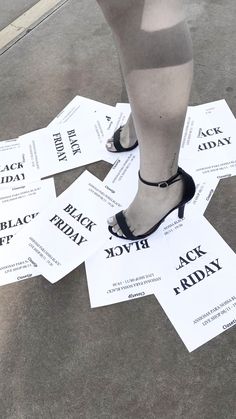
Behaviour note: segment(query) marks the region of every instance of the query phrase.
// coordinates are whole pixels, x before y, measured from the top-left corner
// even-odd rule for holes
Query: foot
[[[122,147],[124,148],[128,148],[134,146],[134,145],[137,141],[137,137],[133,123],[132,115],[131,114],[125,125],[121,127],[120,128],[120,136],[119,140]],[[114,145],[114,139],[113,137],[107,141],[106,147],[108,151],[116,152],[117,151]]]
[[[166,215],[169,211],[180,203],[183,197],[184,189],[184,183],[182,177],[180,181],[176,182],[168,187],[164,188],[146,185],[139,180],[138,191],[131,205],[125,210],[123,212],[127,223],[134,236],[138,236],[146,233]],[[117,223],[115,216],[108,219],[108,224],[112,227],[112,231],[120,237],[125,237]]]

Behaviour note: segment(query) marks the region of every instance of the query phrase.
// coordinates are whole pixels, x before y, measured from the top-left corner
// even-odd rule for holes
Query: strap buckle
[[[159,185],[160,188],[164,188],[169,186],[169,185],[167,181],[162,181],[164,182],[160,182]]]

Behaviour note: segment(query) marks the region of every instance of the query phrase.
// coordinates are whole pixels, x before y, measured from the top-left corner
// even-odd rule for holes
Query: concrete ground
[[[84,264],[53,286],[41,277],[2,287],[0,293],[0,419],[183,419],[236,419],[236,364],[236,341],[235,328],[230,329],[197,350],[189,354],[158,303],[153,296],[94,310],[90,310]],[[111,104],[127,100],[110,31],[94,0],[69,0],[65,4],[4,53],[0,57],[1,139],[13,138],[23,133],[43,127],[77,94]],[[225,98],[236,116],[236,96],[235,75],[236,51],[235,0],[187,0],[188,19],[193,38],[195,53],[195,79],[191,99],[193,105]],[[236,184],[235,177],[221,181],[207,211],[207,217],[235,251],[236,246],[235,223],[235,200]],[[10,2],[3,0],[0,7],[2,28],[36,2],[24,1]],[[79,169],[55,176],[57,192],[61,192],[83,171]],[[110,165],[100,162],[89,166],[89,170],[102,179],[108,171]],[[102,271],[99,275],[102,281]]]
[[[1,6],[0,25],[0,31],[4,28],[25,12],[35,4],[37,3],[37,0],[18,0],[17,2],[13,2],[5,1],[1,2]]]

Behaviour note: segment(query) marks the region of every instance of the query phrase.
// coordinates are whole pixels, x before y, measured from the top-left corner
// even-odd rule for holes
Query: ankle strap
[[[168,179],[169,180],[164,181],[156,182],[158,183],[149,182],[145,180],[141,177],[140,172],[138,173],[140,181],[145,184],[150,186],[154,186],[163,188],[167,187],[176,182],[180,180],[180,178],[178,178],[181,173],[181,172],[178,167],[178,170],[176,174]]]

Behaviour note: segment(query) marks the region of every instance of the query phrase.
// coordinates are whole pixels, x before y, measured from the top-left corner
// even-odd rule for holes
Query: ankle
[[[178,168],[177,166],[176,170],[168,170],[160,171],[146,170],[142,170],[140,167],[140,172],[139,172],[141,179],[149,183],[158,183],[163,181],[164,182],[170,179],[178,173]]]

